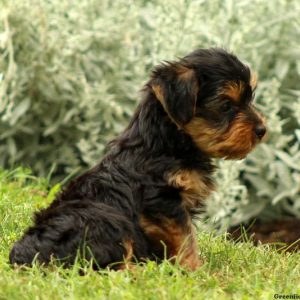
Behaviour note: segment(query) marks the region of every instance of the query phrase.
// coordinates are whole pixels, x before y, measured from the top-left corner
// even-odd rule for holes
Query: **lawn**
[[[159,265],[153,262],[138,266],[132,271],[106,271],[97,272],[90,270],[88,265],[81,267],[77,265],[70,269],[66,269],[53,265],[47,268],[36,266],[26,269],[13,269],[8,263],[8,253],[14,241],[21,236],[23,230],[30,224],[32,212],[48,204],[59,189],[59,185],[50,187],[47,179],[41,179],[31,176],[29,171],[18,169],[12,171],[0,171],[0,218],[1,222],[0,241],[0,299],[119,299],[236,299],[274,299],[274,294],[287,295],[300,294],[300,253],[280,253],[270,246],[264,246],[254,247],[250,241],[241,243],[234,243],[225,235],[215,237],[211,234],[203,233],[199,234],[198,239],[201,258],[205,259],[205,264],[197,272],[189,272],[171,264],[167,261]],[[80,268],[84,268],[85,276],[80,275]]]

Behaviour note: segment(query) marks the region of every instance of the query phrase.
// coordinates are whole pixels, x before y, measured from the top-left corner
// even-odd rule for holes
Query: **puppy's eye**
[[[229,112],[233,110],[232,104],[228,101],[226,102],[221,106],[221,110],[224,112]]]

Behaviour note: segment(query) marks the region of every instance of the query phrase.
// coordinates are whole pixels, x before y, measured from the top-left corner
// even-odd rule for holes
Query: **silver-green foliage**
[[[2,165],[22,164],[29,165],[41,175],[49,172],[52,164],[56,162],[58,173],[69,173],[79,167],[92,165],[101,158],[106,143],[124,127],[139,98],[138,91],[146,80],[152,66],[165,59],[172,59],[185,54],[198,47],[222,46],[233,51],[256,70],[260,79],[257,91],[257,105],[266,116],[270,138],[242,163],[220,162],[221,169],[216,175],[219,188],[207,203],[206,214],[220,229],[247,220],[254,216],[273,217],[279,214],[289,214],[300,217],[300,104],[299,76],[300,72],[300,2],[296,0],[253,1],[213,0],[209,1],[199,0],[138,1],[88,0],[75,1],[61,0],[44,1],[32,0],[0,0],[0,141],[0,161]]]

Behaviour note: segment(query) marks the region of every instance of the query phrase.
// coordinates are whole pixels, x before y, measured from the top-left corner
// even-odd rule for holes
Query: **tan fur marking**
[[[178,75],[179,79],[184,80],[191,80],[194,75],[194,70],[181,65],[179,65],[178,67],[177,65],[176,71]]]
[[[253,130],[253,125],[247,121],[247,116],[241,113],[236,116],[236,117],[229,128],[225,130],[223,129],[214,129],[204,120],[199,118],[195,118],[185,126],[185,130],[192,138],[195,143],[201,150],[214,157],[221,157],[229,159],[240,159],[245,157],[253,148],[257,142]]]
[[[244,90],[244,83],[239,81],[240,82],[230,81],[221,92],[220,95],[224,97],[228,97],[228,99],[233,101],[234,102],[239,102],[241,98],[242,94]]]
[[[152,221],[148,219],[141,215],[140,220],[140,225],[144,231],[147,236],[152,240],[157,248],[161,248],[162,246],[161,241],[167,246],[169,255],[173,256],[176,251],[177,251],[178,245],[181,245],[182,237],[186,235],[186,230],[178,226],[175,221],[164,217],[160,217],[160,224],[158,225]]]
[[[164,97],[161,86],[153,84],[152,87],[152,89],[157,99],[160,101],[164,108],[165,108],[164,99]]]
[[[182,189],[180,193],[183,200],[184,204],[187,208],[194,208],[199,206],[202,200],[208,197],[214,188],[213,183],[198,172],[193,170],[178,170],[178,171],[170,175],[168,179],[168,183],[172,186]]]
[[[192,138],[195,144],[202,150],[210,154],[209,150],[213,145],[215,142],[215,140],[219,138],[223,133],[221,131],[211,127],[208,123],[208,122],[201,118],[194,118],[192,121],[185,125],[184,129]]]
[[[163,245],[167,246],[166,247],[167,253],[167,258],[174,262],[174,261],[178,260],[179,264],[183,266],[187,267],[191,270],[194,270],[203,264],[199,261],[198,255],[197,244],[195,236],[195,231],[190,221],[187,223],[185,228],[179,225],[173,220],[163,217],[160,218],[160,223],[159,225],[146,218],[142,215],[139,222],[144,232],[152,242],[154,247],[158,250],[163,250]]]
[[[124,262],[118,264],[116,267],[117,270],[126,270],[124,269],[134,270],[134,265],[131,261],[133,257],[133,243],[131,240],[127,240],[123,242],[123,247],[125,248],[126,252],[127,253],[123,256]]]
[[[133,242],[129,240],[128,241],[124,241],[124,243],[123,244],[126,251],[126,254],[124,258],[126,261],[130,261],[132,259],[133,255]]]

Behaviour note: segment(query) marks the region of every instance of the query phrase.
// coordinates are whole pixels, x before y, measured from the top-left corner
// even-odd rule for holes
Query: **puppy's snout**
[[[256,135],[259,139],[262,139],[266,133],[266,127],[262,124],[260,124],[256,126],[254,130]]]

